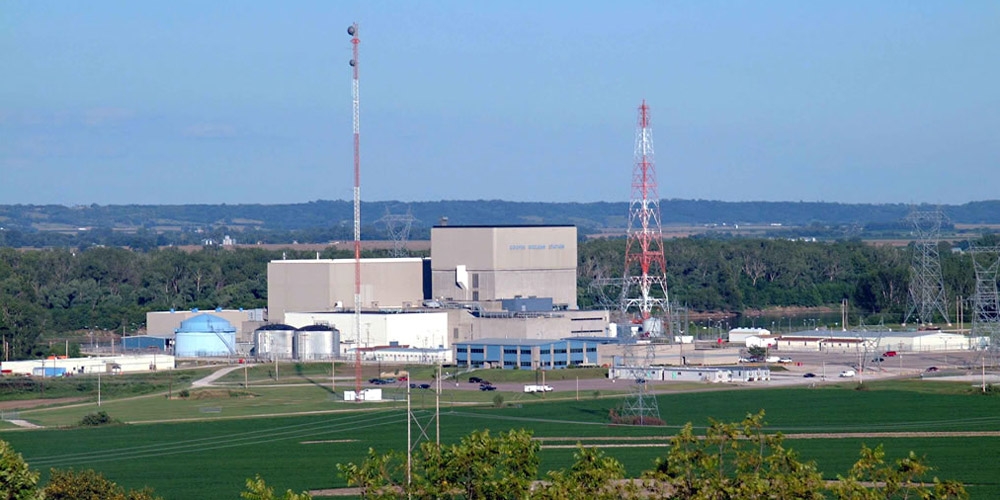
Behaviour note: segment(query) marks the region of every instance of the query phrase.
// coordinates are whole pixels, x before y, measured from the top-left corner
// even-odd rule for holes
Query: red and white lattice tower
[[[621,305],[623,312],[637,311],[638,315],[634,320],[643,323],[643,336],[659,336],[665,333],[663,326],[670,328],[669,302],[667,292],[665,256],[663,250],[659,200],[656,177],[649,107],[644,100],[639,108],[634,153],[635,159],[632,182],[632,192],[630,200],[624,275]]]
[[[354,304],[355,348],[355,394],[356,400],[360,401],[362,373],[361,364],[361,264],[360,260],[361,256],[360,229],[361,225],[360,212],[360,108],[359,85],[359,47],[358,26],[355,22],[347,30],[352,39],[352,58],[349,63],[352,68],[353,76],[352,82],[353,114],[354,186],[353,191],[354,243],[355,273]]]

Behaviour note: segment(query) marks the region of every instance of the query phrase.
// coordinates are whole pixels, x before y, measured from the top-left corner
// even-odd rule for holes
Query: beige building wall
[[[694,349],[691,344],[657,344],[654,348],[654,355],[649,365],[681,366],[730,365],[737,365],[739,358],[739,348],[733,347],[714,349]],[[617,363],[622,363],[625,353],[621,344],[607,344],[598,346],[598,364],[602,366],[613,366]],[[645,356],[647,345],[640,345],[634,348],[639,355]]]
[[[464,309],[451,309],[446,311],[448,324],[447,333],[451,344],[491,338],[544,339],[561,339],[569,337],[601,337],[606,335],[608,323],[608,311],[560,311],[547,316],[533,317],[479,317]]]
[[[488,302],[518,296],[552,297],[555,304],[576,310],[577,232],[575,226],[499,226],[495,227],[461,226],[438,226],[431,229],[432,265],[432,294],[436,298],[464,301]]]
[[[326,312],[341,309],[354,309],[354,271],[355,261],[351,259],[319,259],[315,260],[278,260],[268,263],[268,311],[272,322],[283,323],[287,312]],[[361,290],[362,308],[367,309],[419,307],[424,297],[424,258],[404,258],[400,259],[361,259],[362,286]]]

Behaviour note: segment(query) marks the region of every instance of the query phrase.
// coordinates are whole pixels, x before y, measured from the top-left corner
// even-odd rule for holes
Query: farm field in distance
[[[804,459],[815,460],[828,479],[846,471],[856,458],[862,442],[872,447],[883,442],[889,458],[900,458],[911,450],[926,456],[938,477],[964,481],[973,498],[1000,498],[1000,481],[994,473],[1000,447],[1000,397],[977,395],[968,384],[908,379],[866,382],[867,390],[858,390],[849,382],[816,386],[658,394],[660,413],[668,426],[639,428],[608,425],[608,412],[621,402],[618,397],[584,395],[551,401],[520,397],[512,391],[502,393],[510,405],[494,409],[489,401],[495,394],[451,389],[454,398],[482,398],[483,405],[448,404],[448,392],[442,398],[442,442],[453,443],[472,430],[487,428],[494,432],[521,427],[532,429],[542,445],[540,473],[570,465],[576,442],[603,447],[608,454],[622,461],[631,475],[652,467],[653,459],[666,453],[662,445],[687,421],[702,429],[710,418],[730,422],[764,408],[769,432],[781,431]],[[171,422],[101,427],[12,431],[8,426],[0,427],[0,438],[12,443],[34,469],[47,475],[49,468],[94,468],[125,487],[152,486],[164,499],[237,497],[245,479],[259,473],[277,490],[303,490],[346,486],[335,470],[337,462],[360,461],[369,448],[405,450],[406,428],[405,410],[399,402],[356,405],[332,400],[328,388],[297,386],[254,388],[260,398],[188,401],[146,396],[101,405],[113,418],[143,420],[156,414]],[[73,407],[25,410],[21,418],[67,421],[81,409]],[[418,415],[425,424],[433,413],[434,393],[412,398]],[[264,414],[288,414],[306,411],[328,411],[322,414],[274,417],[252,416]],[[197,404],[208,405],[220,413],[203,413]],[[229,406],[231,402],[259,405],[253,408]],[[985,435],[967,435],[969,431],[989,432]],[[187,421],[183,418],[206,418],[211,420]],[[94,403],[82,409],[96,411]]]

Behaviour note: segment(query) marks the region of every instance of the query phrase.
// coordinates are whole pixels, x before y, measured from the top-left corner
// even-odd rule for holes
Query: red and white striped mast
[[[355,278],[354,300],[355,346],[356,355],[355,360],[355,397],[357,401],[361,401],[361,383],[362,377],[360,344],[361,336],[361,247],[360,238],[361,230],[360,207],[360,108],[359,85],[359,50],[358,23],[353,23],[347,30],[352,39],[352,58],[349,63],[352,68],[353,75],[352,86],[353,112],[353,126],[354,176],[353,199]]]
[[[625,264],[623,310],[638,309],[640,321],[649,319],[657,308],[669,330],[669,302],[667,292],[665,256],[663,249],[659,199],[653,153],[653,147],[649,108],[644,99],[638,110],[638,119],[635,144],[632,190],[630,201]],[[633,287],[638,287],[638,296],[629,295]]]

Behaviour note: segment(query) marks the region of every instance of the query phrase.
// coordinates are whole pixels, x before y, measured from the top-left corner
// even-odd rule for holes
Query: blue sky
[[[645,98],[651,107],[660,197],[684,199],[865,202],[956,203],[1000,197],[1000,2],[864,1],[388,2],[108,1],[74,2],[35,0],[3,2],[0,14],[0,204],[296,203],[319,199],[350,199],[352,183],[350,41],[345,27],[357,20],[361,34],[362,197],[366,200],[502,199],[520,201],[625,201],[629,198],[637,105]]]

